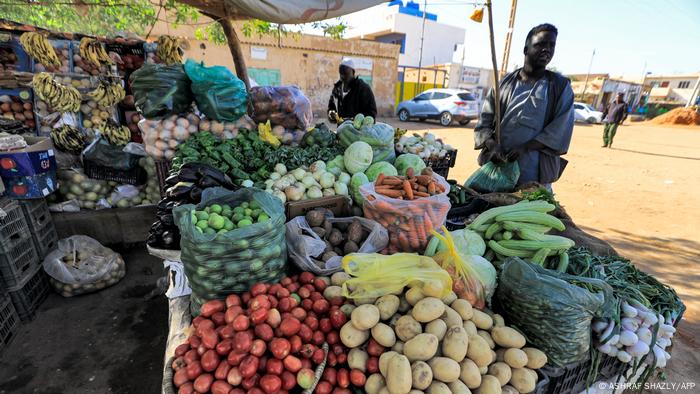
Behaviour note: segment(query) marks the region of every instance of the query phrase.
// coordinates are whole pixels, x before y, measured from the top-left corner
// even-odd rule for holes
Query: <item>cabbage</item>
[[[338,155],[332,160],[327,163],[326,167],[326,171],[333,173],[335,176],[339,176],[341,172],[345,172],[345,168],[343,156],[342,155]]]
[[[368,143],[361,141],[355,141],[345,150],[344,157],[344,164],[347,171],[348,172],[353,175],[357,173],[364,172],[370,165],[372,163],[373,155],[372,147]]]
[[[400,175],[405,176],[407,168],[413,168],[416,174],[420,173],[426,166],[422,159],[417,155],[409,153],[399,155],[394,162],[394,165]]]
[[[372,164],[365,172],[369,180],[369,181],[373,181],[377,178],[380,173],[382,173],[386,176],[394,176],[398,175],[396,168],[388,162],[378,162]]]
[[[483,257],[478,255],[472,255],[458,251],[458,253],[466,266],[470,267],[479,281],[483,285],[485,293],[485,300],[490,302],[491,298],[494,293],[496,288],[497,274],[493,265]]]
[[[350,185],[350,189],[351,195],[356,204],[360,206],[363,204],[363,199],[361,194],[359,190],[361,186],[370,182],[368,178],[365,174],[360,172],[355,174],[351,178]]]
[[[457,251],[463,254],[482,256],[486,250],[486,246],[485,242],[480,235],[473,231],[468,229],[460,229],[462,230],[450,231],[450,235],[452,236]],[[438,253],[447,250],[447,245],[440,241],[435,252]]]

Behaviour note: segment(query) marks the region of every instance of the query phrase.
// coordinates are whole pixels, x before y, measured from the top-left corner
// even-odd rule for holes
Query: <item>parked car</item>
[[[574,102],[574,113],[576,122],[597,123],[601,123],[603,113],[594,109],[593,107],[586,103]]]
[[[465,90],[451,89],[429,89],[418,95],[412,99],[399,103],[397,110],[397,115],[400,120],[406,122],[412,118],[416,118],[420,120],[431,119],[437,119],[442,126],[450,126],[454,120],[464,126],[474,119],[478,118],[479,111],[478,106],[478,102],[474,96],[469,92]]]

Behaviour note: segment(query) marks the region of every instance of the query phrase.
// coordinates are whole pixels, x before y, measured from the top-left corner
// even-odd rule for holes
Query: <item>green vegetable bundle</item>
[[[505,319],[527,337],[528,342],[545,352],[551,363],[560,366],[582,361],[588,357],[591,343],[591,320],[595,317],[611,316],[616,302],[611,287],[601,280],[574,276],[560,273],[526,262],[518,258],[508,258],[503,265],[495,297]],[[584,284],[597,290],[594,294],[580,285]]]
[[[188,204],[179,206],[173,209],[175,221],[181,233],[182,260],[189,283],[196,300],[220,299],[231,293],[247,291],[253,284],[260,282],[276,282],[285,274],[286,260],[285,219],[284,206],[280,200],[261,190],[250,188],[241,189],[235,192],[218,187],[205,189],[201,201],[198,205]],[[269,219],[261,222],[247,224],[228,231],[215,233],[198,230],[193,220],[193,212],[215,204],[235,206],[254,202]]]

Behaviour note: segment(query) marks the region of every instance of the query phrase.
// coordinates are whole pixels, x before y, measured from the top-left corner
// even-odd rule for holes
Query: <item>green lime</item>
[[[260,207],[260,205],[255,201],[251,201],[249,204],[249,208],[254,209],[259,209]]]
[[[249,208],[249,204],[248,202],[244,202],[239,206],[245,209]]]
[[[219,214],[222,216],[230,218],[232,214],[232,211],[229,209],[223,209],[221,213]]]
[[[208,213],[204,211],[195,211],[195,215],[196,215],[198,220],[207,220],[209,217]]]
[[[236,213],[232,216],[231,220],[236,223],[241,220],[243,220],[245,216],[241,213]]]
[[[203,230],[199,227],[195,227],[198,232],[203,233]]]
[[[211,210],[209,206],[208,206],[204,208],[204,210],[207,214],[210,213]]]
[[[240,206],[239,206],[234,208],[233,209],[233,213],[236,214],[243,214],[245,210],[246,209]]]
[[[226,204],[221,204],[222,210],[222,211],[226,210],[231,211],[231,209],[232,209],[230,205]]]
[[[218,230],[217,234],[220,234],[228,232],[229,231],[225,229],[221,229],[219,230]]]
[[[207,220],[200,220],[196,223],[196,227],[203,229],[204,229],[208,228],[208,224]]]
[[[231,220],[227,219],[225,219],[224,225],[224,229],[226,230],[230,230],[234,229],[235,225],[234,224]]]
[[[244,211],[245,216],[251,216],[253,211],[252,209],[246,208]]]
[[[225,218],[221,216],[216,214],[212,214],[209,219],[208,222],[209,226],[216,230],[220,230],[220,229],[224,228],[225,222]]]
[[[217,214],[221,213],[222,209],[222,207],[218,204],[214,204],[209,207],[210,208],[210,212],[217,213]]]
[[[257,222],[264,222],[268,220],[269,220],[269,216],[267,214],[263,213],[259,215],[257,219]]]
[[[209,227],[204,230],[205,235],[206,234],[216,234],[216,230],[214,230],[214,229]]]
[[[260,209],[253,209],[251,216],[254,218],[256,218],[261,214],[262,210]]]
[[[247,219],[243,219],[237,223],[238,228],[248,226],[252,224],[252,221]]]

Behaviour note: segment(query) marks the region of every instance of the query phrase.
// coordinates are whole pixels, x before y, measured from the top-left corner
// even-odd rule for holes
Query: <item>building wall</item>
[[[358,74],[372,86],[379,114],[385,116],[394,113],[396,77],[399,49],[399,45],[357,40],[335,40],[319,36],[297,34],[283,37],[279,40],[273,37],[244,37],[237,28],[246,65],[252,78],[254,74],[265,75],[267,80],[273,80],[277,75],[281,85],[297,85],[311,101],[314,114],[318,119],[325,119],[328,103],[333,85],[338,79],[338,66],[344,57],[350,57],[359,62],[369,65],[369,69],[358,69]],[[165,24],[157,24],[153,35],[168,34],[189,37],[189,47],[185,52],[185,57],[203,61],[208,65],[222,65],[234,70],[233,60],[228,46],[194,39],[194,29],[186,26],[174,30]]]

